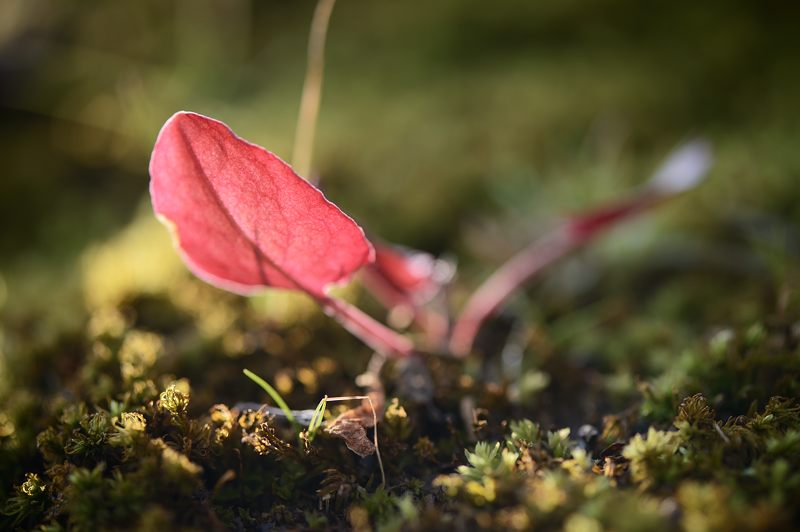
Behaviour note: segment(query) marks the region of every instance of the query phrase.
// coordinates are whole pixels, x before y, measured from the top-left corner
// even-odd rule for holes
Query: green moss
[[[369,526],[387,530],[446,526],[521,529],[536,526],[571,530],[630,529],[716,529],[734,523],[754,529],[785,524],[799,517],[790,502],[800,495],[800,404],[791,397],[795,384],[791,378],[764,379],[782,362],[784,373],[796,371],[793,330],[778,322],[714,335],[698,349],[684,351],[663,380],[643,381],[640,407],[606,417],[602,432],[550,427],[532,419],[506,419],[509,403],[488,383],[472,382],[473,391],[486,385],[487,399],[498,411],[481,410],[472,428],[498,439],[480,442],[464,451],[466,432],[454,426],[435,428],[412,400],[392,399],[383,416],[380,442],[390,480],[387,490],[378,489],[377,465],[370,459],[359,459],[322,430],[312,442],[297,439],[292,426],[255,411],[237,411],[220,403],[198,410],[189,381],[172,377],[161,364],[169,358],[169,332],[146,332],[117,313],[103,311],[89,319],[85,364],[73,374],[71,387],[84,399],[70,402],[54,395],[37,413],[36,456],[25,459],[2,508],[6,525],[23,528],[132,529],[165,526],[194,529],[272,526],[293,527]],[[2,424],[2,457],[25,456],[19,446],[19,416],[31,411],[24,401],[11,404]],[[433,359],[429,367],[444,409],[458,406],[447,400],[464,384],[447,376],[452,369]],[[760,384],[744,393],[737,386],[749,376]],[[286,400],[293,404],[300,396],[294,391]],[[538,397],[546,403],[550,390]]]

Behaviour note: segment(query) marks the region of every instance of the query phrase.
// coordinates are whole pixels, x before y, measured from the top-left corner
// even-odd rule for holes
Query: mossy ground
[[[81,330],[41,341],[23,324],[8,333],[4,375],[0,465],[4,486],[3,526],[26,529],[260,529],[264,528],[497,529],[639,530],[757,530],[790,528],[800,520],[796,503],[800,495],[800,323],[796,293],[785,283],[774,298],[764,293],[761,321],[693,327],[697,335],[664,329],[664,310],[651,317],[635,291],[618,287],[599,304],[618,308],[612,322],[591,332],[593,350],[605,357],[582,353],[583,341],[557,340],[564,320],[584,321],[586,309],[562,309],[563,316],[543,314],[535,320],[506,315],[489,326],[482,352],[463,362],[436,355],[390,364],[382,375],[391,401],[380,424],[379,441],[388,482],[382,488],[376,457],[359,458],[339,440],[321,432],[311,443],[283,420],[233,408],[237,402],[268,400],[241,372],[245,366],[270,379],[294,408],[312,408],[324,393],[358,393],[354,379],[366,366],[369,352],[301,299],[281,297],[277,315],[270,295],[250,301],[215,290],[188,275],[165,268],[167,284],[134,276],[118,277],[113,289],[104,275],[107,299],[98,298]],[[86,268],[103,268],[103,254],[124,255],[123,248],[154,223],[146,213],[130,231],[95,252]],[[668,283],[655,292],[668,291],[687,305],[691,301],[685,286]],[[369,299],[351,290],[348,294],[369,306]]]
[[[146,204],[146,160],[160,123],[176,109],[189,108],[226,120],[241,134],[287,157],[302,75],[305,33],[312,3],[193,0],[188,2],[117,2],[37,17],[33,0],[13,13],[20,29],[0,28],[0,53],[19,68],[4,89],[0,141],[8,151],[0,193],[0,527],[14,530],[353,528],[360,529],[776,530],[800,527],[800,186],[800,119],[796,7],[778,3],[718,2],[643,7],[634,1],[513,3],[503,9],[476,1],[382,3],[342,0],[334,14],[316,160],[327,194],[372,232],[405,244],[459,256],[459,276],[452,289],[454,307],[500,262],[540,232],[540,223],[618,195],[641,182],[662,156],[688,133],[702,133],[715,145],[717,165],[700,189],[623,228],[550,270],[486,328],[474,357],[459,362],[434,354],[386,366],[382,377],[390,403],[378,430],[387,483],[382,489],[375,457],[360,458],[324,432],[309,443],[281,419],[233,410],[236,403],[268,400],[241,372],[247,367],[275,385],[294,409],[313,408],[323,396],[361,393],[354,383],[369,361],[370,352],[302,298],[273,292],[247,300],[211,288],[189,276]],[[382,310],[354,284],[342,294],[379,317]],[[49,46],[36,48],[29,35],[46,35]]]

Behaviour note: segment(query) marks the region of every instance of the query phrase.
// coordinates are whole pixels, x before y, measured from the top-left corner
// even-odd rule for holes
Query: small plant
[[[311,443],[322,425],[327,403],[360,400],[364,402],[362,408],[358,408],[347,411],[331,422],[326,429],[328,433],[343,438],[348,448],[362,457],[375,454],[377,458],[382,480],[381,485],[386,485],[385,473],[378,444],[377,421],[377,413],[373,399],[369,395],[359,396],[332,397],[324,396],[313,411],[307,425],[305,440]],[[299,429],[301,424],[280,394],[266,381],[246,368],[243,373],[268,393],[283,414],[295,428]],[[369,442],[366,435],[365,427],[373,427],[373,442]]]
[[[305,292],[353,333],[377,351],[399,357],[409,357],[414,348],[409,340],[395,333],[352,306],[327,294],[329,287],[347,280],[357,269],[374,260],[375,252],[359,226],[276,156],[239,138],[225,124],[197,114],[181,112],[173,116],[162,129],[155,146],[150,165],[151,182],[150,189],[155,213],[172,228],[176,243],[190,269],[201,278],[217,286],[237,293],[248,294],[269,286]]]
[[[616,203],[569,218],[504,264],[475,290],[454,322],[443,289],[455,276],[455,265],[422,252],[381,243],[373,245],[364,235],[365,231],[305,179],[311,178],[314,135],[318,118],[324,72],[325,41],[335,0],[319,0],[313,16],[308,41],[308,59],[294,143],[293,169],[274,154],[238,137],[223,123],[196,113],[178,112],[167,121],[158,135],[150,162],[150,192],[155,214],[168,226],[187,266],[201,279],[234,293],[249,294],[270,287],[305,292],[348,330],[381,355],[405,359],[421,348],[460,357],[469,355],[481,326],[512,294],[548,266],[592,240],[604,230],[699,184],[713,162],[709,146],[701,140],[690,141],[672,154],[640,191]],[[345,282],[362,267],[365,286],[390,310],[390,321],[414,322],[424,334],[424,344],[417,344],[345,302],[327,294],[330,286]]]
[[[691,141],[670,156],[645,187],[624,200],[569,218],[512,258],[472,293],[458,316],[453,320],[445,289],[455,276],[455,264],[418,251],[369,240],[360,226],[330,201],[311,182],[313,142],[322,86],[325,38],[334,0],[319,1],[309,37],[308,64],[295,141],[293,168],[272,153],[239,137],[224,123],[193,112],[178,112],[167,121],[158,135],[150,162],[150,193],[155,214],[170,230],[177,248],[190,270],[211,285],[245,296],[269,287],[303,292],[313,298],[323,310],[377,353],[359,384],[370,389],[382,411],[385,399],[377,372],[386,357],[405,359],[423,350],[463,358],[473,352],[476,338],[484,322],[497,311],[512,294],[554,262],[585,245],[608,228],[697,185],[711,165],[710,148],[702,141]],[[309,444],[321,427],[327,402],[362,398],[366,403],[329,423],[325,431],[344,438],[349,448],[361,456],[376,453],[385,484],[385,475],[377,445],[377,413],[371,396],[323,398],[313,411],[304,411],[302,423],[273,387],[252,372],[244,372],[273,398],[280,411],[299,433],[301,425],[308,425],[303,437]],[[389,327],[328,292],[332,286],[346,282],[361,269],[364,284],[389,311]],[[570,455],[569,431],[542,433],[537,425],[530,423],[514,426],[512,441],[528,446],[545,444],[556,458],[567,459]],[[422,333],[415,342],[397,330],[412,324]],[[366,437],[366,427],[375,427],[373,445]],[[468,461],[481,457],[477,450]]]
[[[550,264],[590,241],[608,227],[643,211],[697,184],[710,166],[710,151],[703,141],[690,142],[673,154],[642,191],[623,201],[572,218],[510,260],[476,290],[451,328],[445,313],[432,311],[426,305],[453,274],[422,253],[402,252],[385,245],[373,246],[366,238],[361,227],[275,155],[236,136],[225,124],[195,113],[179,112],[167,121],[157,139],[150,163],[152,205],[157,215],[168,226],[187,266],[203,280],[234,293],[250,294],[267,287],[301,291],[311,296],[325,311],[377,352],[396,358],[410,357],[418,347],[408,338],[371,318],[355,307],[328,294],[330,286],[347,281],[358,269],[369,265],[368,283],[390,307],[407,306],[435,344],[448,345],[450,354],[461,357],[469,354],[480,326],[514,292]]]

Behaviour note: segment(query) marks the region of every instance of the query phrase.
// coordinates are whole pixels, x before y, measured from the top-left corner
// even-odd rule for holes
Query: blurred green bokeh
[[[627,260],[625,250],[666,249],[663,241],[688,239],[721,262],[746,263],[735,246],[769,248],[779,269],[795,264],[800,213],[800,104],[800,46],[795,33],[800,8],[796,3],[731,1],[642,3],[628,0],[525,2],[339,0],[333,15],[328,44],[327,66],[314,166],[328,195],[371,232],[408,245],[459,255],[464,279],[474,281],[533,236],[547,220],[615,196],[644,180],[659,158],[687,135],[704,135],[715,144],[719,160],[709,181],[697,192],[605,243],[610,262]],[[147,158],[160,125],[177,109],[193,110],[225,121],[239,134],[289,159],[305,63],[305,43],[314,2],[233,0],[114,1],[5,0],[0,6],[0,144],[5,165],[0,186],[0,309],[3,316],[79,306],[82,257],[88,245],[111,238],[126,226],[147,197]]]

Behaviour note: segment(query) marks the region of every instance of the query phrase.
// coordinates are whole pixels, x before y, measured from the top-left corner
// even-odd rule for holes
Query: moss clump
[[[761,413],[716,421],[703,395],[686,398],[674,420],[674,427],[663,431],[650,426],[646,434],[634,434],[625,444],[591,452],[564,441],[565,431],[550,432],[547,437],[539,437],[530,420],[514,423],[505,444],[480,442],[467,455],[468,465],[458,467],[458,473],[437,478],[433,484],[444,487],[446,495],[456,501],[447,513],[436,515],[441,524],[450,521],[488,529],[507,528],[522,530],[534,526],[575,530],[638,529],[672,530],[679,526],[691,530],[717,530],[734,523],[736,529],[760,530],[785,528],[800,518],[797,508],[786,504],[800,495],[799,414],[797,401],[778,397],[772,398]],[[535,435],[531,438],[520,437],[521,430]]]
[[[185,315],[159,330],[146,327],[133,311],[144,302],[135,300],[119,307],[99,309],[88,316],[83,344],[69,351],[72,361],[55,372],[60,386],[39,388],[43,401],[32,401],[33,389],[8,391],[0,419],[0,463],[5,470],[3,526],[24,529],[152,529],[373,528],[389,530],[442,528],[599,530],[606,529],[701,530],[782,528],[800,520],[795,502],[800,496],[800,407],[797,400],[798,328],[788,317],[717,334],[682,353],[668,372],[639,382],[640,397],[624,411],[604,415],[602,425],[560,426],[551,423],[546,407],[523,407],[510,392],[514,381],[488,378],[490,358],[475,372],[473,360],[462,366],[434,357],[390,367],[386,375],[387,392],[402,395],[388,401],[378,433],[389,484],[381,488],[375,457],[360,458],[323,430],[310,443],[284,421],[231,405],[198,402],[195,385],[176,375],[197,375],[205,397],[230,393],[225,387],[246,385],[239,371],[247,356],[231,357],[224,353],[222,336],[207,337],[199,318]],[[329,352],[319,360],[287,360],[258,370],[283,375],[290,404],[316,403],[302,382],[343,389],[351,383],[361,363],[344,373],[345,357]],[[417,389],[404,394],[408,371],[424,376],[431,395],[421,400]],[[63,356],[65,343],[38,351],[39,360]],[[253,331],[247,308],[239,308],[239,327],[245,336]],[[547,386],[533,403],[547,405],[559,391]],[[147,308],[176,313],[166,300],[148,299]],[[472,414],[464,416],[463,401],[472,399]],[[338,334],[321,324],[320,337]],[[218,367],[219,376],[193,370]],[[535,414],[532,419],[514,413],[526,410]],[[326,415],[333,416],[346,406],[336,406]],[[559,366],[548,367],[556,380]]]

